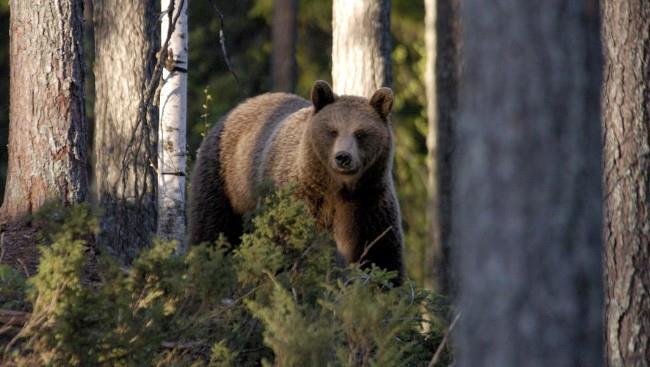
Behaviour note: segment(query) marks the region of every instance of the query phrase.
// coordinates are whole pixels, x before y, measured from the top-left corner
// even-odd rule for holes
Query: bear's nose
[[[352,163],[352,156],[348,153],[344,151],[342,151],[335,154],[335,160],[338,166],[343,169],[349,169]]]

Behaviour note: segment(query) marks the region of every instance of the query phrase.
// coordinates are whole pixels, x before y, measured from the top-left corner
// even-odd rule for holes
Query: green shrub
[[[31,318],[13,341],[4,347],[3,359],[6,365],[147,366],[269,366],[418,366],[427,364],[441,339],[446,309],[438,297],[407,283],[394,289],[389,282],[393,275],[377,269],[361,270],[356,265],[343,269],[335,268],[335,246],[329,237],[319,231],[305,207],[286,190],[273,193],[264,199],[240,245],[235,250],[222,238],[214,244],[194,245],[185,256],[174,256],[174,243],[157,242],[141,253],[129,269],[124,269],[107,256],[89,262],[87,238],[97,229],[96,221],[85,206],[79,206],[65,212],[59,230],[51,236],[51,245],[41,247],[42,256],[38,274],[28,280],[30,289],[27,299],[33,310]],[[1,301],[22,302],[25,286],[10,270],[0,267],[0,281],[9,286],[0,291]]]
[[[10,266],[4,264],[0,264],[0,309],[23,310],[29,306],[26,300],[26,280],[24,275]]]

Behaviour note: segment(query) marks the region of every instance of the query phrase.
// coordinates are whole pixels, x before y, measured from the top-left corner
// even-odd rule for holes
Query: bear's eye
[[[328,131],[328,135],[333,138],[337,137],[338,135],[338,134],[337,130],[333,129],[329,129]]]
[[[368,135],[369,134],[364,131],[356,131],[354,134],[356,139],[358,140],[362,140],[366,138]]]

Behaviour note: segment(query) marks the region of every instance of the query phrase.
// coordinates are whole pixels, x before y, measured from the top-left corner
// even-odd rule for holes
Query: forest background
[[[355,76],[377,64],[386,69],[382,83],[395,89],[394,128],[397,134],[395,175],[406,234],[408,276],[434,293],[407,285],[386,292],[386,273],[348,273],[353,282],[340,283],[318,266],[330,267],[326,257],[313,253],[314,267],[280,265],[267,251],[283,256],[276,240],[264,234],[314,233],[300,208],[270,203],[236,257],[222,256],[221,248],[193,247],[186,258],[170,256],[173,248],[157,245],[143,252],[127,274],[111,266],[96,289],[82,284],[82,256],[93,249],[73,237],[98,230],[83,205],[50,247],[44,246],[38,275],[31,276],[33,313],[16,340],[30,338],[20,348],[47,357],[56,341],[62,359],[128,357],[131,351],[153,353],[165,360],[169,347],[206,358],[222,355],[224,334],[229,348],[254,364],[274,353],[279,365],[288,358],[310,356],[322,361],[337,353],[344,366],[359,358],[377,365],[398,365],[408,354],[412,361],[435,361],[434,349],[454,326],[454,355],[459,366],[600,365],[604,356],[610,366],[646,366],[650,359],[648,249],[650,245],[650,153],[650,2],[639,0],[497,2],[493,7],[481,1],[340,0],[336,1],[261,0],[229,2],[195,2],[190,8],[188,146],[174,155],[188,157],[190,170],[202,135],[221,115],[249,96],[282,88],[306,97],[314,80]],[[115,130],[128,128],[132,118],[100,116],[123,109],[143,90],[127,74],[151,72],[128,65],[132,60],[155,59],[158,31],[159,9],[154,1],[147,2],[148,17],[128,17],[137,13],[125,5],[145,2],[85,1],[85,93],[77,89],[75,110],[87,102],[83,130],[72,137],[100,136],[86,165],[91,181],[104,186],[102,161],[122,178],[121,186],[130,183]],[[45,16],[57,13],[54,3],[14,1],[12,15],[21,14],[24,24],[45,25],[27,34],[12,26],[12,49],[22,51],[12,55],[12,100],[19,96],[44,103],[59,100],[40,92],[38,85],[58,86],[57,82],[31,83],[50,64],[38,60],[50,45],[40,34],[55,30],[60,23],[32,21],[40,9]],[[152,190],[125,194],[143,204],[141,210],[92,197],[107,192],[90,187],[92,205],[102,209],[98,243],[127,244],[113,253],[133,258],[134,252],[150,245],[156,214]],[[12,102],[11,164],[0,172],[9,177],[3,208],[41,207],[21,178],[39,177],[58,171],[43,164],[53,161],[51,154],[35,164],[41,171],[26,168],[50,142],[46,134],[19,135],[27,130]],[[1,147],[5,147],[8,124],[8,8],[0,3],[0,47]],[[131,145],[125,157],[140,164],[132,176],[152,189],[157,167],[148,150],[149,129],[142,129],[145,142]],[[280,87],[273,79],[280,42],[295,32],[298,43],[281,60],[296,59],[296,79]],[[340,68],[339,52],[362,47],[390,33],[390,52],[382,41],[381,63],[369,56]],[[438,294],[451,295],[453,313],[442,312],[442,324],[426,330],[420,300],[435,306]],[[296,29],[271,40],[279,24],[277,5],[299,3]],[[353,26],[367,14],[375,14],[355,37],[341,37],[339,15],[349,15]],[[158,124],[148,102],[130,105],[138,123]],[[76,31],[58,39],[81,50],[73,35],[81,36],[81,0],[74,1]],[[303,238],[286,253],[289,263],[299,264],[310,238]],[[86,187],[83,165],[75,165],[76,178],[53,187]],[[249,289],[268,309],[255,302],[231,309],[223,300],[249,298]],[[147,324],[156,326],[145,348],[132,338]],[[264,348],[260,327],[242,333],[241,314],[250,326],[265,322]],[[446,274],[445,252],[452,246],[452,282]],[[213,305],[228,321],[202,318]],[[251,283],[249,278],[264,260],[270,268]],[[269,230],[270,223],[300,224],[292,229]],[[234,293],[214,280],[238,273],[229,283]],[[185,178],[184,167],[176,171],[157,170],[163,175]],[[11,231],[3,226],[0,242],[11,243]],[[70,202],[86,201],[85,190],[78,190]],[[13,281],[16,269],[3,267],[4,278]],[[142,293],[157,299],[141,308]],[[87,345],[111,346],[97,355]],[[125,333],[120,315],[132,315]],[[336,308],[351,300],[351,314]],[[314,284],[324,284],[324,293],[313,295]],[[93,4],[97,38],[89,20]],[[344,38],[358,43],[333,48]],[[226,333],[211,334],[218,325],[227,326]],[[51,128],[39,119],[28,118],[34,125]],[[40,104],[32,103],[21,110],[30,113]],[[165,46],[159,60],[170,61]],[[372,278],[375,285],[370,293],[365,286]],[[58,307],[48,307],[48,300],[59,300]],[[353,340],[360,335],[381,340]],[[42,322],[56,326],[46,333]],[[366,321],[366,330],[358,330],[359,321]],[[170,335],[177,330],[189,331],[187,335]],[[281,283],[274,274],[284,268]],[[368,11],[380,3],[382,12]],[[392,335],[377,326],[399,331]],[[385,356],[395,363],[379,363]],[[124,309],[115,319],[115,307]],[[14,157],[27,157],[25,165]]]
[[[240,0],[223,2],[207,1],[193,2],[189,9],[189,26],[190,36],[188,86],[188,171],[190,171],[195,154],[205,131],[230,109],[246,98],[274,90],[271,71],[273,4],[272,0]],[[409,276],[421,286],[426,281],[425,246],[427,242],[426,137],[427,122],[424,77],[425,48],[424,41],[424,1],[393,0],[391,11],[392,54],[393,70],[393,89],[396,95],[393,116],[395,130],[397,134],[395,176],[405,227]],[[315,79],[331,80],[332,2],[300,0],[298,4],[296,55],[297,76],[294,93],[306,98]],[[7,148],[9,109],[9,5],[3,1],[0,5],[0,195],[4,192],[7,168]],[[94,94],[92,66],[93,58],[92,52],[86,52],[86,84],[85,93],[87,119],[92,130]],[[219,12],[223,14],[223,28],[227,53],[236,79],[225,61],[219,38],[221,23]],[[85,23],[87,28],[92,23],[86,6]],[[88,43],[93,34],[86,29],[85,38]]]

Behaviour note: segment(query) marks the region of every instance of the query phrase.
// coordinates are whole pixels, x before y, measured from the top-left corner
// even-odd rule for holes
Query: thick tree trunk
[[[607,299],[606,306],[606,346],[608,365],[613,367],[624,366],[650,366],[650,130],[650,3],[646,0],[625,0],[619,1],[605,0],[603,4],[603,29],[605,56],[605,78],[603,96],[604,176],[605,188],[605,218]]]
[[[188,38],[187,0],[162,0],[160,9],[168,9],[171,1],[174,1],[173,12],[164,16],[161,25],[161,41],[165,43],[169,31],[173,31],[169,39],[166,67],[163,71],[163,83],[160,94],[160,123],[158,139],[158,207],[159,211],[158,234],[162,239],[178,241],[178,251],[183,252],[185,248],[185,189],[187,98]]]
[[[429,227],[430,245],[426,249],[426,264],[425,282],[428,287],[446,294],[450,289],[449,254],[449,236],[451,224],[451,156],[453,146],[452,133],[457,106],[458,48],[457,0],[425,0],[425,32],[426,54],[425,79],[427,98],[427,114],[428,122],[427,145],[428,185],[429,197],[427,210]]]
[[[87,139],[87,128],[84,115],[83,86],[83,9],[82,0],[63,0],[56,2],[37,0],[32,1],[12,0],[10,4],[11,13],[10,18],[10,130],[8,148],[8,176],[1,213],[9,220],[34,212],[46,202],[76,203],[85,199],[87,192],[86,155]]]
[[[339,94],[358,95],[369,98],[379,87],[390,86],[392,78],[391,71],[390,14],[390,0],[333,0],[333,27],[332,74],[334,91]]]
[[[295,88],[296,80],[296,60],[295,56],[296,50],[298,0],[273,0],[272,46],[272,66],[273,88],[278,91],[293,92]]]
[[[140,248],[149,244],[151,235],[156,232],[156,189],[155,158],[157,123],[157,109],[144,103],[146,86],[151,80],[156,60],[155,55],[159,43],[158,14],[155,0],[127,2],[116,0],[99,0],[94,2],[95,44],[95,84],[96,90],[95,113],[95,149],[96,199],[102,212],[101,227],[98,243],[115,255],[125,260],[133,258]],[[138,115],[145,114],[144,119]]]
[[[599,89],[601,77],[601,53],[599,38],[599,7],[597,1],[554,0],[523,2],[500,0],[488,7],[483,0],[466,0],[462,7],[465,66],[461,77],[460,106],[454,154],[453,218],[454,256],[459,278],[458,305],[462,315],[456,337],[458,366],[602,366],[602,272],[601,249],[602,213],[600,120]]]

